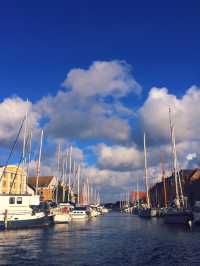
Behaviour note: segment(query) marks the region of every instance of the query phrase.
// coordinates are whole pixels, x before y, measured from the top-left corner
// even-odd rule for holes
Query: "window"
[[[15,204],[15,197],[10,197],[9,200],[9,204]]]
[[[22,197],[17,197],[17,204],[22,204]]]

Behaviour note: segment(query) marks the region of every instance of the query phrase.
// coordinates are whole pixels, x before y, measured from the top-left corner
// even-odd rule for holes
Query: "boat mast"
[[[178,188],[177,171],[177,157],[176,148],[175,131],[175,125],[172,124],[171,114],[171,110],[169,107],[169,118],[170,126],[171,140],[172,146],[173,162],[173,171],[172,175],[174,172],[175,186],[176,202],[177,207],[179,208],[180,206],[180,201]]]
[[[58,146],[57,157],[57,170],[58,174],[57,172],[56,185],[56,203],[58,203],[58,187],[59,183],[60,169],[60,160],[61,146],[59,142]]]
[[[27,172],[27,180],[29,176],[29,171],[30,167],[31,157],[32,143],[32,131],[30,132],[29,141],[29,152],[28,157]],[[26,180],[26,194],[27,192],[27,183],[28,183]]]
[[[90,203],[90,187],[88,177],[87,178],[87,205],[91,204]]]
[[[181,180],[180,172],[180,168],[179,167],[178,174],[178,181],[180,188],[180,195],[182,206],[185,207],[185,205],[183,191]]]
[[[177,168],[177,159],[176,146],[175,135],[175,131],[174,133],[175,128],[173,126],[173,139],[174,155],[174,168],[175,182],[176,194],[177,206],[179,209],[180,205],[180,200],[178,187],[178,183]]]
[[[38,163],[37,170],[36,185],[36,195],[38,195],[38,184],[40,172],[41,162],[41,156],[43,141],[43,129],[41,132],[40,145],[39,154]]]
[[[147,178],[148,174],[147,169],[147,158],[146,143],[146,135],[144,131],[144,164],[145,170],[144,168],[145,172],[145,184],[146,188],[147,200],[147,207],[150,208],[150,204],[149,191]]]
[[[165,172],[163,158],[163,154],[161,151],[160,158],[161,165],[162,179],[163,185],[164,199],[164,205],[166,209],[167,207],[167,198],[166,187]]]
[[[72,146],[70,146],[69,161],[69,169],[68,184],[68,203],[70,200],[71,186],[71,178],[72,164]]]
[[[80,203],[80,165],[78,165],[77,181],[77,202],[79,206]]]
[[[26,160],[26,148],[27,140],[26,142],[27,138],[27,129],[28,113],[28,98],[26,102],[27,105],[25,117],[24,129],[23,144],[22,155],[23,168],[25,168]],[[23,183],[22,185],[23,181],[22,183],[23,179],[23,173],[22,174],[21,172],[20,193],[22,193],[22,189]],[[27,188],[27,177],[26,175],[26,179],[25,182]]]
[[[66,167],[66,161],[65,163],[66,159],[64,156],[64,155],[63,153],[62,163],[62,167],[63,171],[62,176],[62,200],[64,204],[65,198],[65,180],[66,178],[65,179],[66,174],[66,170],[65,165]]]
[[[138,182],[138,178],[137,176],[137,180],[136,193],[136,201],[138,205],[139,203],[139,189]]]

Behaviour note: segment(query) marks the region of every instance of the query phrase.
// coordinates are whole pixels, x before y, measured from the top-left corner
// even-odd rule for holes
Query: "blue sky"
[[[57,125],[57,130],[53,131],[54,125],[48,125],[46,130],[51,137],[49,141],[54,141],[60,133],[65,132],[67,141],[66,145],[71,142],[84,152],[89,164],[96,163],[95,167],[100,171],[106,169],[108,162],[102,161],[102,153],[106,149],[97,145],[105,145],[115,151],[116,146],[129,148],[134,145],[141,150],[140,144],[141,132],[146,126],[152,144],[148,144],[154,149],[155,142],[154,135],[157,139],[157,146],[166,144],[166,138],[161,129],[155,127],[155,133],[150,132],[148,125],[151,129],[156,124],[146,121],[146,110],[151,110],[156,102],[148,95],[152,87],[167,87],[169,92],[159,91],[167,102],[174,97],[181,99],[180,106],[181,113],[189,101],[182,98],[187,94],[188,88],[195,84],[197,86],[195,93],[199,93],[200,73],[200,34],[199,30],[200,20],[199,16],[200,10],[200,5],[199,1],[112,1],[44,1],[8,1],[0,4],[0,84],[1,92],[0,99],[3,104],[6,98],[12,99],[18,96],[22,101],[28,98],[34,107],[42,110],[39,115],[35,112],[35,120],[45,120],[45,111],[43,99],[52,94],[51,107],[60,99],[57,95],[59,90],[66,91],[75,89],[74,83],[64,87],[61,85],[72,69],[88,70],[95,61],[102,62],[119,62],[124,61],[132,68],[129,74],[141,86],[142,92],[136,95],[134,89],[122,97],[114,98],[114,103],[119,102],[137,115],[112,110],[108,107],[102,107],[102,102],[114,106],[111,93],[102,96],[101,103],[93,101],[87,102],[81,106],[81,110],[88,112],[86,105],[98,103],[98,108],[103,108],[105,113],[115,112],[113,117],[120,118],[121,126],[124,130],[123,122],[127,121],[132,131],[130,139],[125,141],[111,136],[112,132],[99,134],[97,138],[93,138],[86,130],[82,137],[76,131],[79,126],[72,124],[70,129],[74,128],[68,136],[69,127]],[[113,166],[115,171],[121,167],[128,170],[129,162],[119,162],[119,167]],[[176,113],[181,125],[188,125],[188,120],[182,122],[183,114]],[[187,137],[194,144],[199,132],[197,128],[196,135]],[[183,157],[191,151],[181,147],[181,153]],[[181,144],[185,143],[186,137],[177,136]],[[200,111],[195,109],[189,117],[194,117]],[[128,186],[132,182],[127,178],[124,186]],[[47,119],[52,120],[53,108]],[[69,110],[73,113],[77,106],[73,106]],[[56,123],[62,116],[53,119]],[[111,191],[120,191],[112,186]],[[159,117],[157,125],[163,120]],[[81,123],[87,116],[80,118]],[[195,97],[190,95],[192,102]],[[66,109],[66,115],[70,112]],[[4,138],[1,142],[5,144]],[[133,171],[132,166],[129,170]]]
[[[165,3],[158,1],[123,1],[36,1],[32,2],[22,1],[8,1],[1,4],[0,15],[0,32],[1,36],[0,51],[1,58],[0,63],[2,98],[16,93],[25,98],[27,97],[36,100],[49,92],[55,94],[66,74],[72,67],[87,67],[93,60],[107,60],[118,59],[125,60],[133,66],[135,75],[145,89],[155,85],[168,87],[174,92],[181,94],[183,90],[193,83],[199,83],[199,58],[200,37],[199,32],[199,1],[170,1]],[[35,90],[33,95],[30,90]]]

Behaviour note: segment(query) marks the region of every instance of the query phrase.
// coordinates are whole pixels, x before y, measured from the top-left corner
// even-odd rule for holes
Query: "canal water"
[[[72,223],[68,225],[58,225],[48,228],[42,229],[24,230],[0,232],[0,265],[38,265],[93,266],[99,265],[104,266],[149,265],[200,265],[200,228],[196,228],[192,230],[184,227],[180,227],[168,226],[164,224],[162,218],[148,220],[142,219],[136,216],[112,212],[108,214],[88,221]]]

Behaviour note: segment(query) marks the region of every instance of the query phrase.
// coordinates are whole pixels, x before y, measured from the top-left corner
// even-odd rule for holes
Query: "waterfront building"
[[[0,194],[10,194],[8,193],[15,194],[25,194],[27,191],[26,181],[27,177],[26,173],[23,168],[19,167],[16,165],[8,165],[6,166],[1,166],[0,169]]]
[[[43,201],[51,201],[55,200],[55,194],[57,183],[57,178],[54,176],[39,176],[38,181],[38,194],[40,195],[40,199]],[[28,178],[28,185],[35,191],[36,189],[37,176],[33,176]]]
[[[130,201],[133,205],[136,201],[138,201],[146,202],[146,192],[142,191],[132,191],[130,194]]]
[[[180,177],[181,185],[185,201],[189,206],[193,206],[195,203],[195,201],[200,201],[200,169],[183,169],[179,171],[178,176]],[[155,206],[163,207],[165,206],[164,201],[164,188],[163,181],[157,183],[150,188],[150,194],[151,202],[152,206],[157,207]],[[166,194],[167,202],[168,204],[174,200],[176,196],[175,189],[175,182],[173,174],[172,176],[167,177],[165,178]],[[180,191],[180,184],[179,186],[179,193]]]

